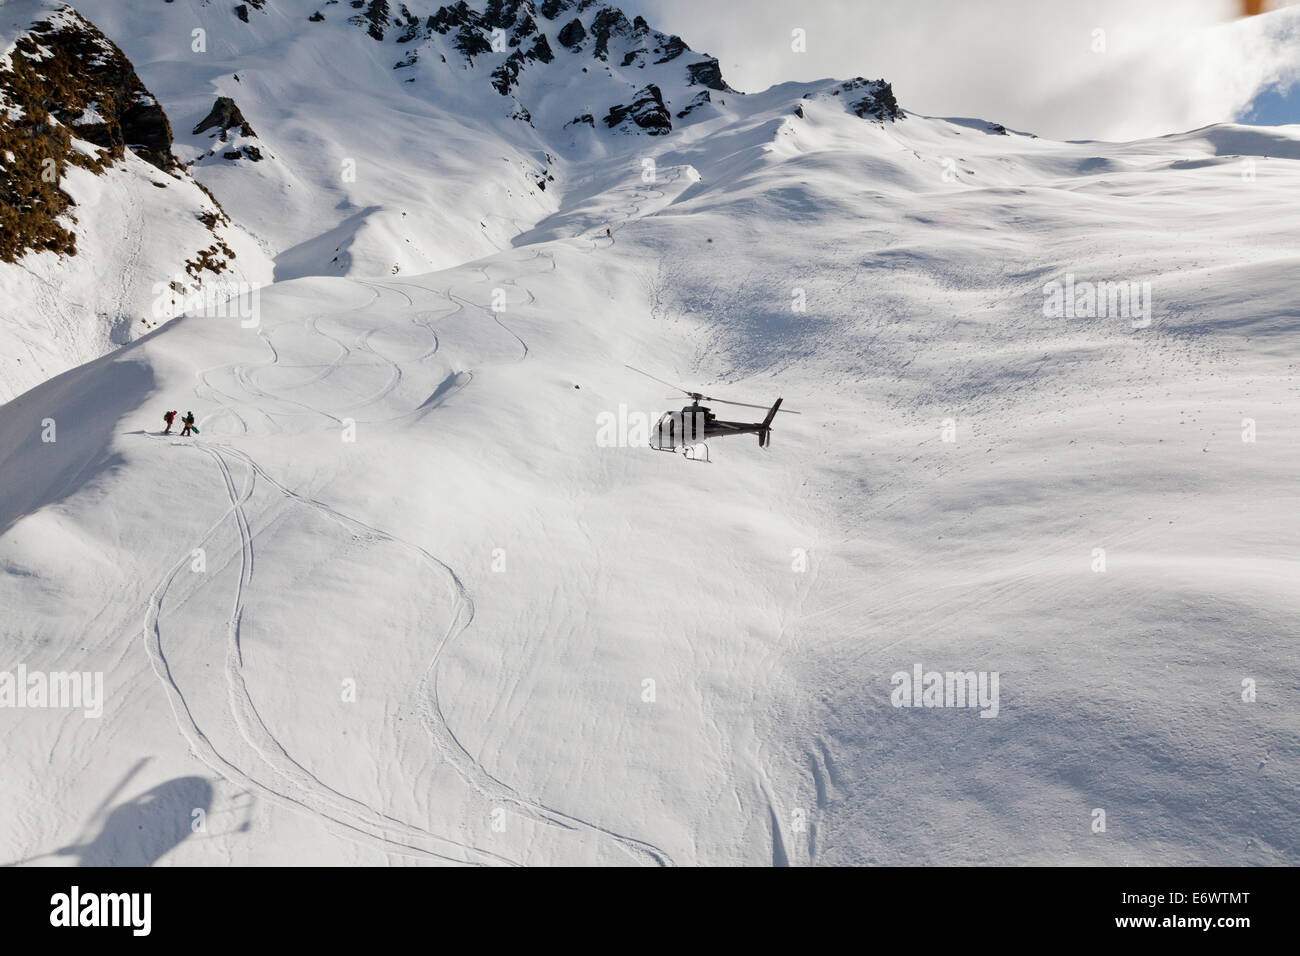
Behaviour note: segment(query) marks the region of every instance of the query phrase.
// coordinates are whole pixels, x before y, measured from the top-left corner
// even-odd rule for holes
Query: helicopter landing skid
[[[674,454],[680,452],[684,460],[699,463],[711,463],[708,446],[703,442],[692,445],[681,445],[668,447],[655,445],[649,445],[652,449],[660,452]],[[703,449],[703,457],[700,457],[699,449]]]

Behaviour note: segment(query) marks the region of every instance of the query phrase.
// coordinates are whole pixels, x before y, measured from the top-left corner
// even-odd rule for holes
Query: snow
[[[195,168],[236,218],[277,251],[275,284],[261,290],[258,325],[187,315],[0,405],[0,607],[0,647],[30,669],[104,672],[105,715],[0,709],[8,768],[0,778],[0,860],[174,864],[1280,864],[1297,862],[1297,587],[1295,218],[1300,129],[1224,125],[1132,144],[1061,143],[918,114],[885,126],[849,115],[831,82],[785,85],[739,98],[663,138],[600,131],[553,165],[557,181],[538,196],[518,185],[531,153],[487,115],[500,99],[480,76],[462,116],[404,99],[407,85],[349,63],[349,95],[373,105],[326,126],[326,106],[344,87],[305,70],[338,68],[307,39],[265,48],[295,67],[276,74],[247,46],[202,61],[212,83],[241,62],[239,86],[190,87],[163,49],[193,16],[220,38],[227,12],[180,0],[152,33],[115,31],[107,3],[84,6],[125,48],[180,130],[231,94],[276,160]],[[595,440],[602,414],[657,415],[684,404],[624,365],[741,403],[787,402],[767,450],[749,436],[711,441],[712,466]],[[891,674],[924,670],[998,673],[999,714],[890,706]],[[1077,280],[1151,283],[1154,321],[1044,316],[1046,283]],[[198,438],[157,435],[168,408],[196,412]],[[354,152],[371,172],[345,184],[325,173]],[[446,136],[435,158],[418,144]]]

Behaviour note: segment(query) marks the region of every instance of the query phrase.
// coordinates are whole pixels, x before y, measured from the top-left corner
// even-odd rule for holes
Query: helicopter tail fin
[[[770,443],[771,424],[780,407],[783,398],[778,398],[766,416],[758,433],[758,438],[760,447],[767,447]]]

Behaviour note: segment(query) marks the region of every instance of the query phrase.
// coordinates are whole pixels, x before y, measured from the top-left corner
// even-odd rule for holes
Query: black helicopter
[[[759,447],[769,447],[773,420],[781,409],[782,397],[769,408],[763,422],[751,423],[719,420],[702,402],[708,402],[763,409],[768,407],[718,399],[671,384],[632,366],[625,366],[630,370],[683,393],[692,400],[692,404],[677,412],[665,412],[653,428],[649,444],[652,449],[671,453],[680,450],[684,458],[691,461],[710,462],[706,439],[749,433],[757,434]],[[704,448],[704,457],[699,457],[697,448]],[[800,414],[785,408],[786,414]]]

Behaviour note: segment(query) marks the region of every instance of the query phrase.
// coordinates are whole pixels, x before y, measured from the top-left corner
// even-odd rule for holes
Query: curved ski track
[[[474,602],[454,569],[418,545],[353,518],[281,484],[248,455],[227,443],[204,439],[193,442],[217,466],[229,498],[229,507],[198,543],[205,542],[231,517],[240,536],[240,574],[227,622],[225,673],[231,715],[243,739],[276,775],[270,784],[223,756],[200,726],[168,664],[160,614],[180,570],[191,560],[187,551],[153,590],[142,633],[150,660],[171,705],[179,729],[198,758],[220,775],[275,802],[318,816],[334,831],[381,851],[476,865],[519,865],[517,861],[452,839],[395,818],[328,785],[296,761],[261,718],[245,680],[240,628],[245,595],[254,573],[253,534],[245,508],[260,478],[291,501],[316,511],[357,537],[393,543],[410,551],[445,579],[455,598],[455,611],[420,681],[421,721],[443,758],[472,790],[530,819],[572,831],[583,831],[610,841],[641,863],[672,865],[671,857],[658,847],[551,808],[497,779],[468,751],[447,722],[438,683],[438,667],[445,651],[472,625]],[[279,366],[279,354],[265,329],[257,330],[271,354],[267,362],[251,368],[238,363],[200,370],[195,394],[204,394],[219,406],[213,414],[229,414],[247,435],[247,423],[231,404],[249,405],[211,384],[209,374],[226,369],[246,395],[276,405],[286,403],[337,422],[342,420],[332,413],[261,388],[252,380],[255,369]],[[414,300],[394,284],[445,297],[454,308],[441,317],[430,311],[415,312],[412,321],[431,332],[434,346],[414,361],[421,361],[439,352],[440,338],[432,326],[434,318],[445,320],[472,308],[485,312],[520,345],[519,362],[529,355],[526,341],[503,323],[494,311],[455,294],[452,289],[430,289],[419,285],[355,280],[376,294],[358,313],[374,304],[386,292],[403,296],[408,309],[415,309]],[[325,380],[359,349],[393,367],[390,379],[379,391],[352,407],[361,408],[383,400],[401,382],[401,366],[369,346],[369,338],[383,328],[378,326],[363,333],[351,347],[319,329],[319,314],[306,320],[308,330],[338,345],[341,353],[315,376],[293,388]],[[246,473],[242,490],[231,473],[230,458],[241,462]],[[276,433],[283,430],[268,410],[261,412]],[[532,291],[510,279],[501,283],[519,288],[534,302]],[[478,267],[487,282],[494,281],[485,267]],[[395,421],[413,414],[413,410],[385,421]]]

